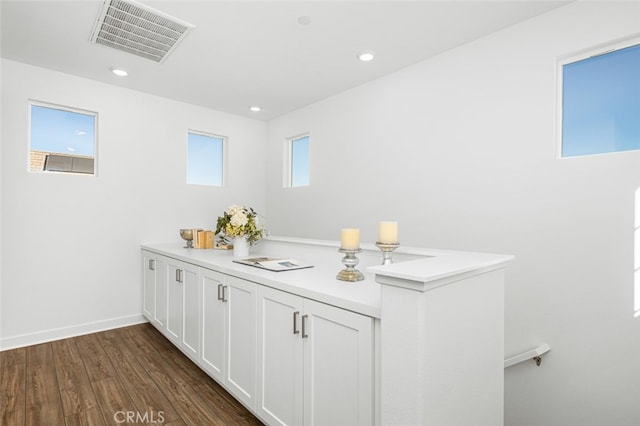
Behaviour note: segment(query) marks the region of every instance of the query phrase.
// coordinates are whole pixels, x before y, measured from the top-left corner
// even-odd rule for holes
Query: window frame
[[[310,162],[311,152],[311,139],[310,132],[304,132],[287,138],[284,142],[284,157],[283,188],[303,188],[311,186],[311,166]],[[308,149],[309,153],[308,158],[308,182],[304,185],[293,185],[293,142],[304,138],[308,138]]]
[[[27,156],[27,172],[34,174],[45,174],[54,175],[59,174],[80,175],[98,177],[98,145],[99,123],[99,113],[91,110],[32,99],[28,99],[28,133]],[[32,124],[33,120],[32,113],[33,106],[34,106],[85,115],[92,116],[94,120],[93,149],[93,173],[66,171],[43,170],[39,171],[35,171],[31,170],[31,163],[32,143]],[[73,158],[89,158],[89,156],[71,155],[61,152],[49,152],[52,154],[58,154],[64,156],[69,156]]]
[[[186,157],[185,180],[185,184],[190,185],[201,186],[213,188],[222,188],[226,186],[227,180],[227,173],[228,163],[227,159],[228,145],[228,137],[220,134],[192,129],[187,129],[186,148]],[[222,160],[221,181],[220,185],[199,183],[191,183],[188,181],[189,177],[189,135],[191,134],[222,140]]]
[[[611,41],[565,55],[557,58],[556,75],[556,113],[555,146],[555,157],[562,160],[576,159],[604,155],[619,154],[627,152],[639,151],[640,149],[636,149],[620,151],[611,151],[569,156],[562,156],[563,146],[563,111],[564,89],[564,66],[584,60],[601,56],[624,49],[640,45],[640,35],[636,34],[635,35]]]
[[[634,193],[634,220],[633,237],[634,241],[633,266],[633,283],[634,287],[633,306],[633,316],[640,319],[640,187],[637,187]]]

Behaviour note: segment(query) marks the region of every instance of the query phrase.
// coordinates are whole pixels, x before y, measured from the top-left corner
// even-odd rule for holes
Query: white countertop
[[[382,258],[380,250],[374,244],[361,244],[362,252],[357,255],[360,262],[357,268],[366,276],[362,282],[345,282],[336,279],[336,275],[344,266],[341,261],[343,254],[338,252],[339,242],[270,236],[251,248],[250,256],[264,256],[290,258],[312,264],[314,268],[277,272],[271,271],[232,262],[233,258],[232,250],[202,249],[185,249],[183,243],[142,244],[143,249],[254,282],[376,318],[380,318],[380,283],[396,285],[421,291],[446,283],[446,279],[459,275],[500,268],[514,256],[401,247],[393,253],[394,264],[384,266],[380,265]]]

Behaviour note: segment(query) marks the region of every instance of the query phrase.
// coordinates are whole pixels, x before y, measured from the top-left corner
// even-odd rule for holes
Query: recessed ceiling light
[[[369,51],[364,51],[366,52],[363,52],[358,55],[358,59],[361,61],[366,62],[373,60],[375,56],[373,52]]]
[[[117,76],[122,77],[124,77],[128,75],[128,72],[123,69],[116,67],[112,67],[111,70],[111,72]]]
[[[298,23],[301,25],[305,26],[310,24],[311,22],[311,18],[308,16],[301,16],[299,17],[298,18]]]
[[[258,112],[262,110],[261,109],[259,106],[251,106],[249,109],[254,112]]]

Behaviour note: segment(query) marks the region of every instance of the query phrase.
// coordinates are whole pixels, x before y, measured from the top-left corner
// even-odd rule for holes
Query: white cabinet
[[[226,360],[225,365],[226,369],[224,382],[230,392],[246,405],[251,408],[255,407],[256,371],[256,320],[257,284],[231,276],[227,276],[224,296],[227,301],[226,323]]]
[[[291,425],[369,425],[373,423],[373,400],[374,396],[373,373],[374,369],[373,350],[373,319],[368,317],[267,287],[260,286],[258,292],[258,396],[257,413],[270,424]]]
[[[304,357],[304,416],[306,425],[373,425],[374,368],[373,325],[372,318],[314,301],[305,299],[304,304],[303,327],[305,323],[305,315],[309,316],[302,336],[305,340]]]
[[[165,328],[166,324],[167,301],[166,284],[166,260],[163,256],[144,251],[142,256],[143,260],[143,314],[154,326],[161,330]]]
[[[300,315],[303,309],[303,299],[298,296],[280,291],[267,287],[261,287],[259,291],[258,308],[258,371],[258,402],[256,408],[259,415],[273,425],[302,425],[303,421],[303,342],[301,336],[301,320]]]
[[[198,267],[167,257],[166,267],[167,287],[167,321],[166,334],[168,338],[194,360],[198,360],[199,349],[200,327],[198,279]]]
[[[200,358],[200,364],[205,371],[225,385],[228,391],[247,406],[251,408],[255,406],[256,373],[256,299],[257,285],[251,282],[205,269],[201,269],[200,274],[202,301],[202,352]]]
[[[148,251],[143,251],[143,314],[171,341],[228,391],[269,425],[374,425],[374,369],[373,318],[250,281]]]
[[[200,359],[200,364],[206,372],[221,383],[224,379],[225,351],[226,305],[224,282],[225,275],[208,269],[201,269],[200,274],[202,305],[202,335],[201,339],[202,345],[202,349]]]
[[[504,268],[513,256],[415,249],[394,253],[395,264],[370,266],[362,283],[344,283],[335,279],[335,245],[321,241],[273,238],[261,242],[260,253],[291,252],[314,260],[316,268],[287,272],[273,272],[234,264],[229,252],[184,249],[180,243],[143,245],[143,313],[161,331],[235,397],[269,425],[369,425],[478,424],[499,425],[503,424]],[[376,246],[363,248],[363,259],[380,256]],[[460,347],[470,344],[475,350],[461,355]]]

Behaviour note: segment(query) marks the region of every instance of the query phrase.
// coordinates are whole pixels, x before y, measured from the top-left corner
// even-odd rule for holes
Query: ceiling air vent
[[[166,58],[194,26],[136,2],[129,0],[105,0],[101,11],[92,33],[91,42],[129,53],[160,63]]]

